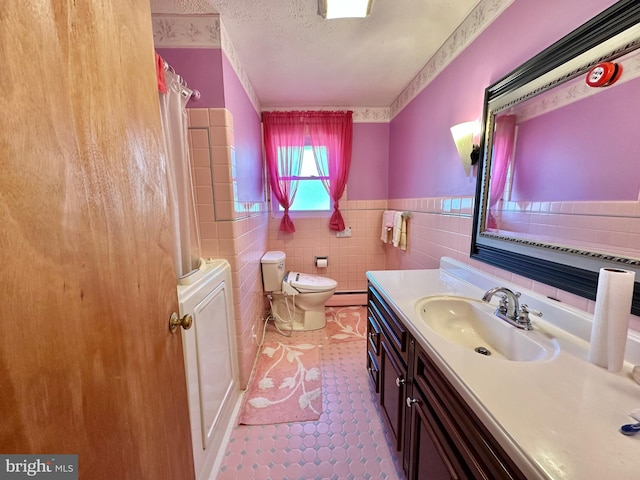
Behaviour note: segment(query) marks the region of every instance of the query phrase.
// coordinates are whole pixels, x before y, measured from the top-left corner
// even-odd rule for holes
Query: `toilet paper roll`
[[[320,258],[316,259],[316,267],[319,268],[327,268],[328,266],[328,259],[324,258]]]
[[[602,268],[599,273],[598,283],[588,359],[590,362],[608,369],[609,371],[614,372],[620,371],[623,365],[635,277],[635,272],[620,269]]]

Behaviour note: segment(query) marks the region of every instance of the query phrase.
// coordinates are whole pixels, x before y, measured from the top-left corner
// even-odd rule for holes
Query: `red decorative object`
[[[586,82],[589,86],[597,88],[609,86],[616,82],[619,79],[622,72],[622,66],[618,64],[610,62],[602,62],[593,67],[588,73],[586,78]]]
[[[305,135],[307,130],[313,149],[326,148],[328,172],[321,171],[322,176],[329,176],[329,182],[325,187],[333,201],[334,209],[329,222],[329,230],[340,231],[345,229],[344,221],[339,209],[339,201],[347,184],[352,148],[352,111],[337,112],[325,111],[291,111],[287,112],[262,112],[264,133],[265,154],[269,181],[273,195],[285,211],[280,226],[280,230],[290,234],[296,231],[289,214],[289,207],[293,202],[297,189],[297,181],[292,179],[299,173],[292,170],[300,165],[299,159],[305,145]],[[323,167],[318,163],[319,171]]]
[[[164,71],[164,61],[158,53],[155,53],[156,68],[157,82],[159,92],[163,93],[167,93],[165,78]]]

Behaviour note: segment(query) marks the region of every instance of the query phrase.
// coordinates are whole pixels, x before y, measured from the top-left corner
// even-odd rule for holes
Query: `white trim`
[[[154,42],[155,48],[221,48],[220,21],[219,15],[215,14],[199,15],[152,14],[152,23]]]
[[[389,107],[363,107],[341,106],[295,106],[291,107],[266,107],[261,110],[269,112],[272,111],[276,112],[279,111],[342,111],[349,110],[353,111],[353,123],[387,123],[391,120]]]
[[[259,100],[248,76],[241,63],[236,50],[227,32],[223,22],[221,20],[220,24],[222,52],[225,54],[237,76],[256,112],[259,116],[261,110]]]
[[[508,7],[512,4],[514,0],[481,0],[460,25],[398,96],[390,107],[390,115],[392,120],[420,93],[469,45]]]
[[[260,104],[250,81],[238,57],[237,52],[218,14],[187,15],[177,14],[152,14],[152,23],[155,48],[214,48],[221,49],[229,61],[253,107],[258,115],[260,114]]]
[[[389,107],[350,107],[346,106],[318,107],[301,106],[295,107],[268,107],[261,109],[259,101],[248,76],[243,68],[235,48],[218,14],[198,14],[194,15],[172,14],[152,14],[154,42],[156,47],[165,48],[221,48],[226,55],[254,108],[259,115],[261,111],[306,110],[353,110],[353,123],[388,123],[421,92],[470,44],[508,7],[512,4],[514,0],[480,0],[476,6],[436,53],[400,93]]]

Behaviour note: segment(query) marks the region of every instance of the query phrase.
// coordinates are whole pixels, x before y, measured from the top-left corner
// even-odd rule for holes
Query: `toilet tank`
[[[277,292],[282,290],[282,283],[285,273],[285,253],[281,251],[267,251],[261,259],[262,276],[264,291],[267,292]]]

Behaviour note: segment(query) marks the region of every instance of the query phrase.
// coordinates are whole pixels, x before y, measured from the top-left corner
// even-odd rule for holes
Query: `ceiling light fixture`
[[[349,18],[362,18],[366,17],[370,14],[373,0],[318,0],[318,14],[326,19]]]

